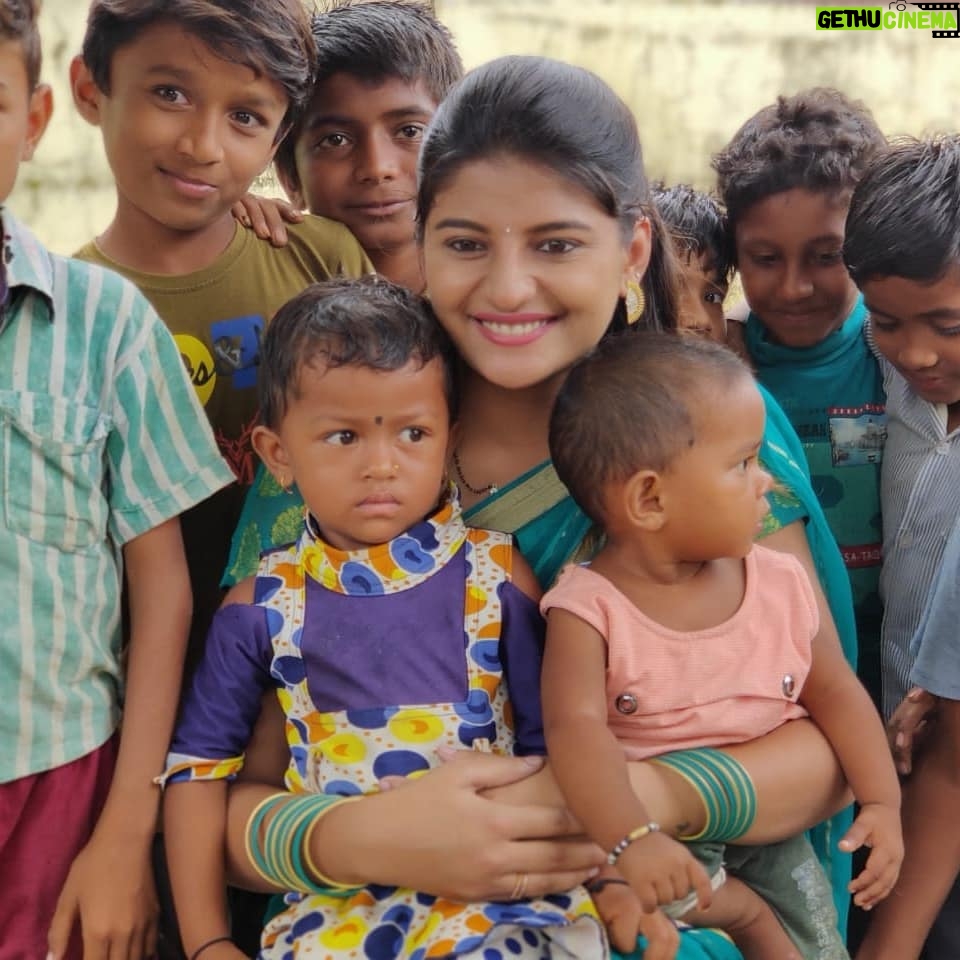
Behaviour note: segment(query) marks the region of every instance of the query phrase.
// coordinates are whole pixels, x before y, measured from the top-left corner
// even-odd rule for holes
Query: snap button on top
[[[615,705],[618,712],[627,715],[635,713],[638,708],[638,702],[636,696],[630,693],[625,693],[618,695],[615,701]]]

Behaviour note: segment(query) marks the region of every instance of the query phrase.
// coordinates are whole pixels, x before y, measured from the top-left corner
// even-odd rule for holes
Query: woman
[[[562,563],[589,550],[591,532],[548,464],[547,424],[554,396],[569,366],[608,333],[633,322],[651,326],[672,326],[671,266],[648,195],[635,123],[628,110],[602,81],[583,70],[539,58],[505,58],[475,70],[440,107],[421,154],[418,212],[427,285],[434,309],[464,360],[459,431],[450,466],[463,494],[469,523],[511,530],[543,584],[549,584]],[[521,760],[467,756],[420,780],[332,810],[314,829],[310,847],[326,874],[344,882],[401,884],[461,898],[537,894],[577,883],[600,858],[590,847],[542,840],[572,830],[546,770],[525,778]],[[760,843],[789,836],[837,809],[843,792],[835,762],[818,731],[801,720],[760,741],[728,751],[752,781],[757,816],[738,842]],[[772,419],[762,459],[784,488],[766,544],[796,552],[824,584],[840,633],[849,642],[850,599],[834,572],[844,570],[834,544],[820,532],[822,518],[804,472]],[[631,774],[652,816],[689,834],[705,826],[709,798],[715,820],[724,820],[722,798],[703,791],[721,775],[713,769],[694,782],[668,771],[636,765]],[[231,854],[238,879],[263,886],[244,854],[247,818],[267,789],[243,783],[231,799]],[[709,931],[695,931],[682,936],[679,957],[736,957],[728,942]],[[257,740],[277,744],[280,735],[263,726]],[[247,770],[248,779],[268,776],[262,767]],[[506,811],[512,802],[532,804],[523,810]]]

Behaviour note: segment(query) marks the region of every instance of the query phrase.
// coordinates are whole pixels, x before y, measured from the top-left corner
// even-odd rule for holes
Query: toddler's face
[[[427,516],[438,503],[445,472],[450,424],[442,362],[438,358],[424,365],[412,361],[398,370],[382,371],[360,366],[327,367],[321,362],[301,368],[297,392],[291,399],[277,433],[290,472],[326,542],[341,550],[353,550],[388,542]]]
[[[930,403],[947,405],[951,421],[960,423],[960,267],[954,267],[933,284],[896,277],[869,280],[863,284],[864,299],[870,312],[874,340],[879,350],[903,375],[915,393]]]
[[[850,312],[856,299],[857,291],[842,261],[842,249],[849,196],[795,188],[771,195],[755,203],[742,214],[735,228],[737,263],[747,301],[774,341],[789,347],[810,347],[823,340],[840,327]]]

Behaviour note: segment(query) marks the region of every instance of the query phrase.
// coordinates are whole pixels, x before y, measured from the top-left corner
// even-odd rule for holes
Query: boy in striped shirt
[[[954,886],[960,867],[960,824],[955,813],[960,805],[960,673],[956,654],[960,609],[949,610],[950,577],[955,589],[956,567],[944,569],[948,536],[960,512],[960,206],[960,135],[924,141],[904,140],[874,158],[853,194],[846,225],[844,259],[870,313],[869,337],[882,365],[887,400],[888,434],[882,470],[883,560],[880,587],[885,609],[881,638],[884,708],[888,715],[900,706],[912,682],[938,697],[937,716],[902,790],[905,857],[898,884],[890,898],[876,910],[857,960],[901,960],[924,953],[927,960],[953,960],[960,955],[960,888]]]
[[[132,285],[98,267],[53,255],[3,208],[3,255],[0,276],[0,684],[0,960],[44,957],[69,958],[143,957],[154,950],[156,904],[149,857],[160,791],[151,781],[162,769],[175,711],[192,600],[177,516],[232,481],[168,330]],[[0,204],[9,196],[21,160],[29,159],[49,120],[52,104],[50,88],[39,83],[40,51],[35,0],[0,0]],[[121,667],[121,588],[125,573],[131,617],[125,671]],[[124,708],[122,736],[118,731],[121,703]]]

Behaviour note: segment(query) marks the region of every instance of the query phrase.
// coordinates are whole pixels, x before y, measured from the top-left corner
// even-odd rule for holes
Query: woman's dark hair
[[[261,346],[259,365],[260,420],[266,426],[276,430],[286,412],[290,400],[298,396],[301,369],[319,362],[327,367],[360,366],[382,371],[399,370],[412,361],[422,366],[437,358],[443,363],[446,395],[452,423],[457,417],[454,348],[424,299],[400,286],[376,277],[369,276],[358,279],[339,279],[313,284],[280,308],[268,327]]]
[[[557,474],[586,515],[599,526],[604,526],[604,497],[609,483],[624,481],[641,469],[665,471],[679,454],[695,444],[698,407],[714,401],[725,388],[751,373],[743,361],[723,345],[670,332],[641,331],[636,334],[608,337],[572,367],[559,392],[550,418],[549,449]]]
[[[739,219],[748,208],[774,194],[797,188],[814,192],[841,193],[852,190],[862,175],[870,158],[887,142],[866,105],[832,88],[816,87],[788,97],[781,96],[772,104],[765,106],[744,123],[725,147],[713,157],[712,165],[718,176],[718,191],[726,208],[730,231],[734,234]]]
[[[688,184],[679,184],[668,187],[661,183],[656,183],[652,190],[653,201],[677,250],[684,255],[697,257],[706,256],[713,262],[717,276],[728,282],[734,269],[734,257],[728,235],[726,214],[718,200],[713,195],[697,190]]]
[[[873,279],[894,276],[921,282],[939,280],[949,269],[960,266],[960,135],[952,134],[924,140],[899,139],[874,158],[853,193],[847,217],[843,255],[849,273],[858,286]]]
[[[439,191],[468,163],[503,155],[516,157],[547,167],[586,190],[608,214],[619,222],[626,243],[632,236],[637,219],[647,216],[652,226],[651,261],[642,281],[647,303],[641,325],[656,329],[675,327],[676,257],[650,196],[636,124],[629,109],[603,80],[585,69],[541,57],[511,56],[494,60],[468,73],[441,105],[429,129],[420,157],[417,219],[421,232]],[[622,302],[611,321],[611,332],[627,325]]]

